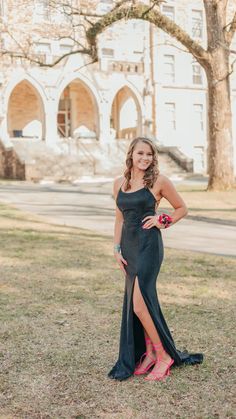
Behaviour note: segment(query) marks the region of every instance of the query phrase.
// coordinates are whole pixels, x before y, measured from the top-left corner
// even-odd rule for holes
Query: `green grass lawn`
[[[107,378],[107,374],[117,358],[124,283],[124,278],[116,266],[112,253],[112,239],[83,230],[53,226],[29,218],[20,212],[1,205],[0,210],[0,276],[0,316],[0,357],[1,361],[0,378],[0,419],[21,418],[63,418],[150,419],[235,418],[233,365],[235,332],[234,319],[235,284],[232,277],[235,273],[236,259],[212,255],[167,249],[157,284],[161,306],[178,348],[206,354],[203,365],[187,366],[172,369],[170,377],[164,382],[145,382],[143,377],[133,377],[120,383]]]

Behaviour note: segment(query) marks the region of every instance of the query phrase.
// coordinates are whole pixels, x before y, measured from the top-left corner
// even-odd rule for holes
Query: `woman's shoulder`
[[[123,176],[118,176],[114,178],[113,185],[113,189],[115,194],[116,194],[123,183],[125,179],[126,178],[122,175]]]
[[[166,184],[171,183],[170,179],[165,175],[160,173],[159,173],[157,178],[154,184],[154,186],[162,186]]]
[[[157,200],[160,200],[166,190],[170,188],[173,185],[170,179],[165,175],[159,173],[159,174],[153,186],[153,190],[154,194],[157,198]]]
[[[123,176],[119,176],[115,177],[113,182],[114,186],[121,186],[121,185],[125,179],[126,178],[122,175]]]

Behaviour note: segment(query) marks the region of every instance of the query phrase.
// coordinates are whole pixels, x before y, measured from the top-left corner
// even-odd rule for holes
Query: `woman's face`
[[[135,167],[141,170],[145,170],[149,167],[153,160],[153,157],[152,150],[149,144],[147,144],[141,141],[139,141],[136,145],[133,151],[132,157],[133,161],[133,167]]]

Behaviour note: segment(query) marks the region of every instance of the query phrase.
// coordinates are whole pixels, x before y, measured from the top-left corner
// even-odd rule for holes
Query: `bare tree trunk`
[[[209,60],[208,63],[203,63],[206,72],[208,83],[208,169],[209,176],[208,190],[226,190],[232,188],[234,183],[233,152],[232,123],[231,101],[230,97],[229,44],[224,29],[226,22],[226,13],[225,9],[227,4],[225,0],[220,1],[216,0],[204,0],[207,27]]]
[[[208,190],[226,190],[231,188],[234,183],[233,160],[232,122],[231,106],[229,90],[229,78],[227,77],[220,81],[216,81],[213,71],[207,72],[208,84],[208,125],[209,129],[208,136],[208,171],[209,175]]]

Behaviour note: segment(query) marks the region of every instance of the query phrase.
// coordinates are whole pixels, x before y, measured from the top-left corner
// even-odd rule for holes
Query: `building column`
[[[70,95],[71,103],[70,114],[71,132],[71,137],[73,137],[73,133],[74,131],[77,127],[77,114],[76,103],[77,95],[76,91],[72,90],[70,90]]]
[[[114,140],[112,136],[110,124],[110,109],[107,103],[102,103],[101,105],[100,103],[99,116],[99,142],[101,146],[105,152],[110,153]]]
[[[150,94],[149,93],[145,95],[144,100],[145,109],[144,128],[144,135],[148,137],[152,137],[153,135],[153,127],[152,108],[152,98]]]
[[[144,71],[145,79],[144,96],[143,100],[145,109],[144,128],[144,135],[148,137],[152,137],[154,132],[155,123],[153,119],[154,114],[153,111],[153,93],[154,95],[153,86],[153,80],[151,56],[150,48],[151,46],[150,24],[147,25],[145,30],[144,47]]]
[[[111,108],[111,116],[114,117],[113,124],[114,127],[117,127],[115,128],[116,132],[116,138],[119,138],[120,124],[119,112],[118,99],[118,93],[117,93],[114,99],[112,107],[114,106],[114,112],[112,113],[113,108],[112,110]]]
[[[56,144],[58,139],[57,124],[57,116],[58,110],[56,105],[54,101],[52,102],[53,101],[49,102],[45,105],[45,139],[46,145],[50,146],[48,147],[56,148]]]
[[[12,147],[12,145],[8,131],[7,124],[7,115],[0,115],[0,139],[6,148],[7,147]]]

